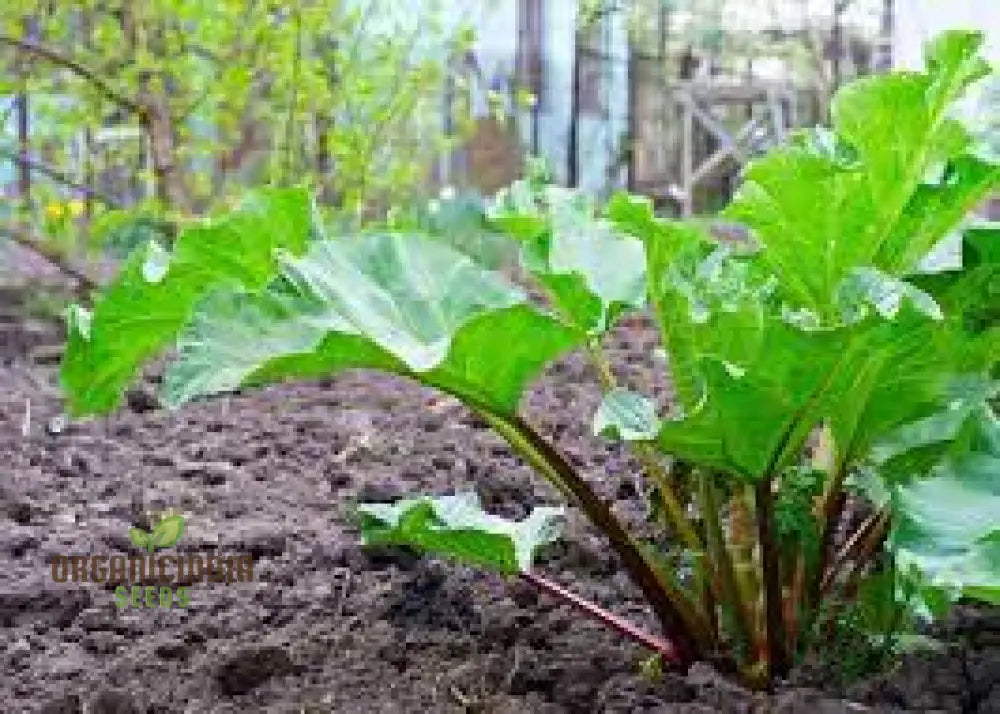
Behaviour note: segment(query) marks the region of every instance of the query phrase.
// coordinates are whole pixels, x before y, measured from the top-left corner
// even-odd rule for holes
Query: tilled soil
[[[391,500],[406,494],[475,490],[493,512],[521,518],[531,506],[559,501],[499,440],[458,403],[401,380],[365,373],[217,398],[172,413],[156,409],[147,385],[131,393],[126,406],[113,417],[59,427],[49,420],[60,412],[53,367],[27,364],[11,340],[0,344],[0,603],[0,710],[14,712],[751,712],[942,711],[1000,712],[1000,615],[994,611],[963,611],[941,631],[954,643],[941,653],[909,657],[897,671],[839,693],[788,687],[770,696],[749,694],[699,664],[687,675],[650,682],[640,674],[641,649],[521,584],[398,550],[362,551],[351,507],[360,500]],[[186,531],[173,552],[251,552],[256,560],[254,583],[196,584],[187,609],[117,609],[109,586],[53,582],[48,564],[52,555],[134,552],[126,530],[167,507],[186,515]],[[589,421],[599,397],[590,370],[572,356],[554,366],[525,401],[525,412],[637,527],[643,519],[640,487],[632,464],[618,447],[589,436]],[[649,614],[599,535],[573,515],[565,539],[548,553],[539,567],[548,577],[651,628]],[[655,336],[649,329],[629,329],[612,340],[611,358],[633,387],[667,399],[652,353]]]

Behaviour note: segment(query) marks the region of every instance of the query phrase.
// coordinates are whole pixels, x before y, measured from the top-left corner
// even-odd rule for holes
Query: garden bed
[[[457,403],[409,383],[375,374],[349,373],[330,382],[280,386],[195,404],[173,413],[154,409],[147,386],[133,392],[120,414],[53,432],[47,420],[60,412],[53,367],[27,364],[13,353],[0,371],[0,558],[1,698],[5,711],[172,712],[428,712],[745,711],[830,712],[876,710],[1000,712],[1000,613],[965,609],[940,631],[953,643],[940,653],[910,657],[897,672],[837,692],[790,686],[771,695],[751,695],[698,664],[689,675],[652,682],[639,673],[644,651],[521,584],[397,550],[362,551],[352,514],[356,501],[393,500],[407,494],[477,490],[488,510],[519,518],[533,505],[558,502],[553,492],[512,456],[503,443]],[[127,528],[168,507],[187,516],[186,530],[175,552],[251,552],[255,558],[255,583],[194,585],[188,609],[118,610],[109,586],[52,582],[48,564],[51,555],[134,551]],[[644,516],[636,472],[620,446],[590,437],[589,422],[600,396],[583,360],[572,357],[557,363],[526,400],[526,413],[583,471],[639,529]],[[566,537],[542,558],[539,568],[563,585],[651,629],[654,622],[607,547],[581,519],[571,518]],[[632,326],[609,339],[609,353],[622,374],[641,392],[668,398],[653,357],[654,331]],[[26,398],[32,403],[27,438],[22,437]],[[554,420],[567,410],[576,416],[571,424]]]

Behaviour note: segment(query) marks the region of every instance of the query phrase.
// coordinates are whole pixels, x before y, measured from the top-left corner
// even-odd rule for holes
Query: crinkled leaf
[[[475,492],[449,496],[408,499],[392,504],[360,504],[362,538],[366,545],[406,545],[508,574],[529,571],[538,548],[559,538],[564,508],[538,506],[522,521],[512,521],[485,513]]]
[[[894,527],[890,542],[902,567],[914,569],[944,597],[967,596],[1000,605],[1000,425],[992,413],[984,409],[978,413],[977,438],[969,441],[964,451],[951,453],[927,475],[897,487],[892,500]]]
[[[958,271],[919,277],[919,287],[930,292],[944,313],[944,321],[930,320],[907,303],[893,321],[874,321],[858,326],[831,391],[839,396],[830,401],[837,441],[849,448],[851,457],[865,457],[878,442],[881,449],[899,437],[898,428],[919,429],[918,424],[925,424],[929,433],[952,433],[946,426],[960,423],[963,411],[955,405],[976,403],[986,397],[984,390],[992,389],[992,382],[985,377],[1000,358],[1000,330],[990,312],[998,307],[990,292],[996,266],[981,262],[967,246],[965,260],[973,265]],[[982,249],[986,245],[983,232],[971,240]]]
[[[978,374],[981,368],[970,357],[975,347],[964,337],[955,320],[935,321],[905,302],[900,312],[891,321],[875,316],[846,330],[847,341],[838,356],[837,366],[830,378],[824,403],[836,441],[841,447],[840,460],[848,462],[867,457],[874,444],[903,425],[941,412],[952,398],[950,391],[959,373]]]
[[[947,313],[961,320],[962,327],[970,335],[978,336],[1000,327],[1000,226],[992,223],[970,227],[962,235],[961,268],[925,275],[915,276],[915,281],[923,289],[931,293]]]
[[[673,378],[683,410],[682,418],[663,422],[657,441],[666,452],[749,478],[759,478],[775,467],[776,460],[792,455],[808,433],[803,414],[821,390],[841,351],[843,335],[833,332],[806,332],[782,319],[772,302],[773,283],[754,256],[737,256],[708,240],[699,229],[685,226],[669,226],[646,242],[649,265],[650,294],[659,318]]]
[[[1000,182],[1000,167],[968,155],[972,140],[959,122],[948,117],[948,110],[970,83],[983,76],[987,66],[978,55],[983,39],[981,33],[948,32],[927,49],[926,73],[898,73],[864,78],[840,90],[833,104],[833,134],[800,134],[790,144],[752,163],[745,172],[746,182],[725,214],[748,225],[766,247],[761,256],[773,269],[795,306],[809,309],[823,318],[832,317],[835,291],[855,268],[872,266],[894,277],[906,274],[970,208]],[[938,166],[938,180],[927,184],[928,169]]]
[[[412,376],[504,415],[514,412],[526,383],[551,359],[579,343],[579,334],[530,305],[522,293],[466,257],[433,240],[418,235],[372,234],[349,240],[314,242],[306,256],[284,259],[282,277],[261,295],[225,292],[210,296],[199,307],[190,328],[181,336],[178,359],[168,370],[164,387],[165,401],[176,405],[197,396],[282,377],[328,374],[347,368],[375,368]]]
[[[838,297],[846,322],[855,322],[864,318],[867,314],[870,305],[881,318],[892,320],[898,315],[904,300],[908,301],[915,310],[935,320],[943,319],[943,312],[932,296],[905,281],[894,278],[874,268],[854,268],[840,286]]]
[[[624,389],[613,389],[606,394],[594,416],[593,427],[594,434],[629,441],[646,441],[655,439],[660,426],[654,403],[646,397]]]
[[[498,270],[516,264],[518,244],[508,236],[501,234],[490,228],[486,219],[486,207],[482,196],[477,193],[465,191],[452,196],[443,196],[431,200],[425,210],[416,216],[413,228],[436,238],[455,250],[468,256],[487,269]],[[401,228],[395,222],[394,229]]]
[[[522,260],[525,267],[545,288],[559,309],[575,327],[591,335],[600,334],[609,329],[620,315],[629,309],[641,307],[645,300],[645,266],[641,242],[618,231],[611,222],[596,217],[594,205],[584,194],[553,186],[546,186],[538,190],[531,189],[526,182],[518,182],[500,197],[492,215],[495,224],[523,240]]]
[[[611,197],[605,209],[605,215],[620,231],[644,241],[661,238],[669,228],[669,224],[656,217],[653,211],[652,201],[646,197],[620,192]]]
[[[977,437],[983,405],[986,401],[1000,393],[1000,383],[980,375],[970,375],[952,382],[943,398],[941,410],[920,419],[904,424],[878,441],[871,451],[870,457],[877,466],[883,478],[902,477],[924,472],[941,460],[943,454],[968,447],[968,437]]]
[[[772,321],[762,330],[760,351],[741,366],[707,357],[701,364],[705,382],[705,397],[701,406],[681,419],[663,421],[657,442],[664,451],[689,461],[700,462],[744,478],[760,479],[788,465],[791,457],[799,452],[809,433],[810,421],[804,417],[822,391],[837,354],[836,336],[810,336],[780,321]]]
[[[70,411],[76,415],[106,412],[118,405],[122,393],[143,362],[167,347],[187,322],[197,301],[213,286],[230,286],[252,291],[262,288],[274,274],[278,250],[297,254],[305,249],[311,230],[311,199],[303,190],[268,190],[249,195],[237,211],[219,220],[183,231],[171,254],[153,241],[133,253],[116,279],[105,290],[93,310],[85,330],[80,311],[73,312],[61,376]]]
[[[700,228],[672,223],[655,232],[650,231],[645,242],[648,266],[648,290],[658,316],[675,386],[683,409],[689,411],[702,402],[705,395],[705,379],[699,362],[707,356],[736,365],[745,364],[749,355],[758,349],[767,301],[774,286],[768,276],[758,271],[755,262],[732,256],[729,249],[714,242]]]

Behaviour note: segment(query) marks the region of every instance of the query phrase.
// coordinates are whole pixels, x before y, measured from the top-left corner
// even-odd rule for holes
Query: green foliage
[[[419,192],[431,159],[452,140],[440,130],[440,93],[447,61],[468,47],[473,38],[444,2],[426,0],[417,8],[400,0],[345,2],[338,0],[297,0],[291,3],[181,0],[153,0],[141,3],[88,0],[73,3],[9,0],[0,19],[0,74],[20,80],[30,93],[33,121],[30,152],[78,177],[111,167],[132,172],[126,193],[150,185],[171,210],[198,215],[228,205],[249,187],[306,182],[350,212],[379,210]],[[92,138],[82,162],[72,164],[85,130]],[[130,133],[133,138],[106,143],[98,136]],[[461,127],[464,111],[459,100],[454,107]],[[39,49],[16,46],[22,40]]]
[[[913,473],[918,478],[897,488],[893,494],[893,510],[897,517],[891,544],[906,575],[912,574],[947,598],[968,597],[1000,605],[1000,485],[1000,422],[990,409],[980,404],[964,421],[961,430],[949,444],[942,458],[928,470]]]
[[[475,492],[450,496],[404,500],[393,504],[361,504],[359,508],[362,536],[366,545],[400,545],[415,546],[423,550],[471,562],[498,572],[512,574],[529,570],[537,550],[558,538],[563,509],[550,507],[536,507],[526,519],[516,522],[485,514]]]
[[[178,359],[165,378],[166,401],[175,406],[193,397],[240,386],[245,380],[332,373],[347,367],[372,367],[415,377],[475,404],[505,415],[513,414],[526,383],[551,359],[576,344],[575,333],[530,305],[522,293],[448,247],[420,236],[375,233],[354,240],[332,239],[315,243],[301,259],[282,260],[282,276],[259,296],[233,292],[211,295],[195,313],[191,328],[180,337]]]
[[[157,201],[148,201],[127,209],[109,209],[99,212],[90,228],[89,241],[93,249],[101,249],[118,258],[126,257],[138,248],[152,241],[169,248],[175,237],[176,227],[165,209]]]
[[[939,645],[933,640],[916,634],[917,622],[912,601],[913,589],[900,582],[898,571],[893,567],[885,567],[863,578],[853,601],[844,605],[838,612],[832,614],[830,625],[832,632],[828,644],[821,653],[821,660],[828,668],[839,685],[843,686],[885,668],[893,658],[904,652],[919,649],[933,649]]]
[[[490,220],[499,228],[522,240],[522,261],[527,270],[545,289],[566,321],[589,335],[599,335],[607,331],[624,312],[643,306],[645,299],[645,274],[642,243],[616,230],[610,221],[595,219],[596,209],[587,196],[551,185],[538,186],[535,181],[521,180],[500,194],[490,211]]]
[[[244,202],[241,209],[220,220],[186,230],[179,238],[171,253],[154,241],[133,252],[116,281],[105,291],[91,315],[81,308],[73,310],[61,378],[73,414],[107,411],[115,407],[141,364],[169,345],[191,318],[195,306],[205,293],[217,286],[235,285],[247,290],[263,289],[277,266],[277,250],[299,253],[305,249],[311,228],[309,199],[303,191],[276,190],[250,195]]]
[[[619,195],[601,212],[583,196],[546,185],[538,176],[515,184],[477,219],[474,205],[452,225],[505,231],[551,313],[485,263],[428,233],[442,232],[407,216],[394,230],[366,230],[328,238],[320,228],[306,191],[256,193],[231,216],[184,230],[170,250],[154,242],[136,252],[90,313],[73,310],[62,381],[75,414],[110,411],[143,362],[176,343],[162,393],[168,405],[247,385],[368,367],[403,375],[456,396],[488,421],[532,467],[575,501],[603,532],[677,644],[681,661],[727,649],[755,687],[775,673],[827,601],[853,596],[851,586],[883,548],[876,526],[833,553],[837,498],[849,484],[860,484],[892,528],[888,543],[906,586],[935,608],[960,595],[996,602],[999,585],[1000,431],[991,405],[1000,353],[996,312],[997,231],[983,226],[966,233],[961,269],[929,277],[915,272],[927,252],[956,226],[974,202],[1000,183],[1000,167],[974,154],[971,138],[949,111],[966,86],[983,73],[978,33],[946,33],[928,48],[928,71],[871,78],[847,87],[836,100],[832,131],[805,133],[753,164],[728,214],[753,230],[750,245],[721,245],[700,227],[665,223],[640,199]],[[575,348],[586,348],[602,378],[605,397],[593,421],[596,432],[626,440],[654,487],[657,510],[678,537],[668,556],[690,566],[679,581],[662,573],[665,557],[637,541],[573,467],[517,413],[521,396],[547,363]],[[406,543],[512,573],[528,569],[535,544],[552,536],[548,511],[515,525],[485,515],[470,496],[362,506],[366,542]],[[651,401],[618,385],[600,354],[600,338],[624,312],[643,307],[647,299],[657,314],[680,411],[661,421]],[[830,442],[826,458],[803,467],[806,440],[821,427]],[[694,497],[663,467],[663,455],[681,465],[698,487]]]
[[[817,563],[820,544],[820,535],[816,520],[812,514],[817,499],[821,496],[826,475],[823,471],[814,468],[796,467],[782,474],[781,486],[775,506],[774,518],[776,538],[784,553],[803,552],[806,566],[811,572]]]

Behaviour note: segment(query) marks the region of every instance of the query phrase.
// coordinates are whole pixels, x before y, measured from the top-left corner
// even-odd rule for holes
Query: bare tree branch
[[[30,231],[5,222],[0,222],[0,238],[6,237],[18,245],[40,256],[57,268],[66,275],[76,281],[78,288],[85,292],[97,289],[99,285],[97,281],[80,269],[72,265],[57,251],[45,245],[43,238],[33,235]]]
[[[56,65],[69,70],[78,76],[88,81],[104,96],[115,103],[132,111],[141,116],[145,116],[148,111],[144,104],[133,98],[126,95],[115,88],[106,80],[94,71],[80,63],[73,58],[53,48],[0,33],[0,43],[15,47],[25,52],[47,60]]]
[[[92,187],[79,182],[57,169],[23,154],[5,149],[0,146],[0,157],[8,159],[20,166],[25,166],[34,171],[41,173],[59,183],[82,192],[93,198],[96,198],[112,208],[119,208],[120,204],[115,198]]]

